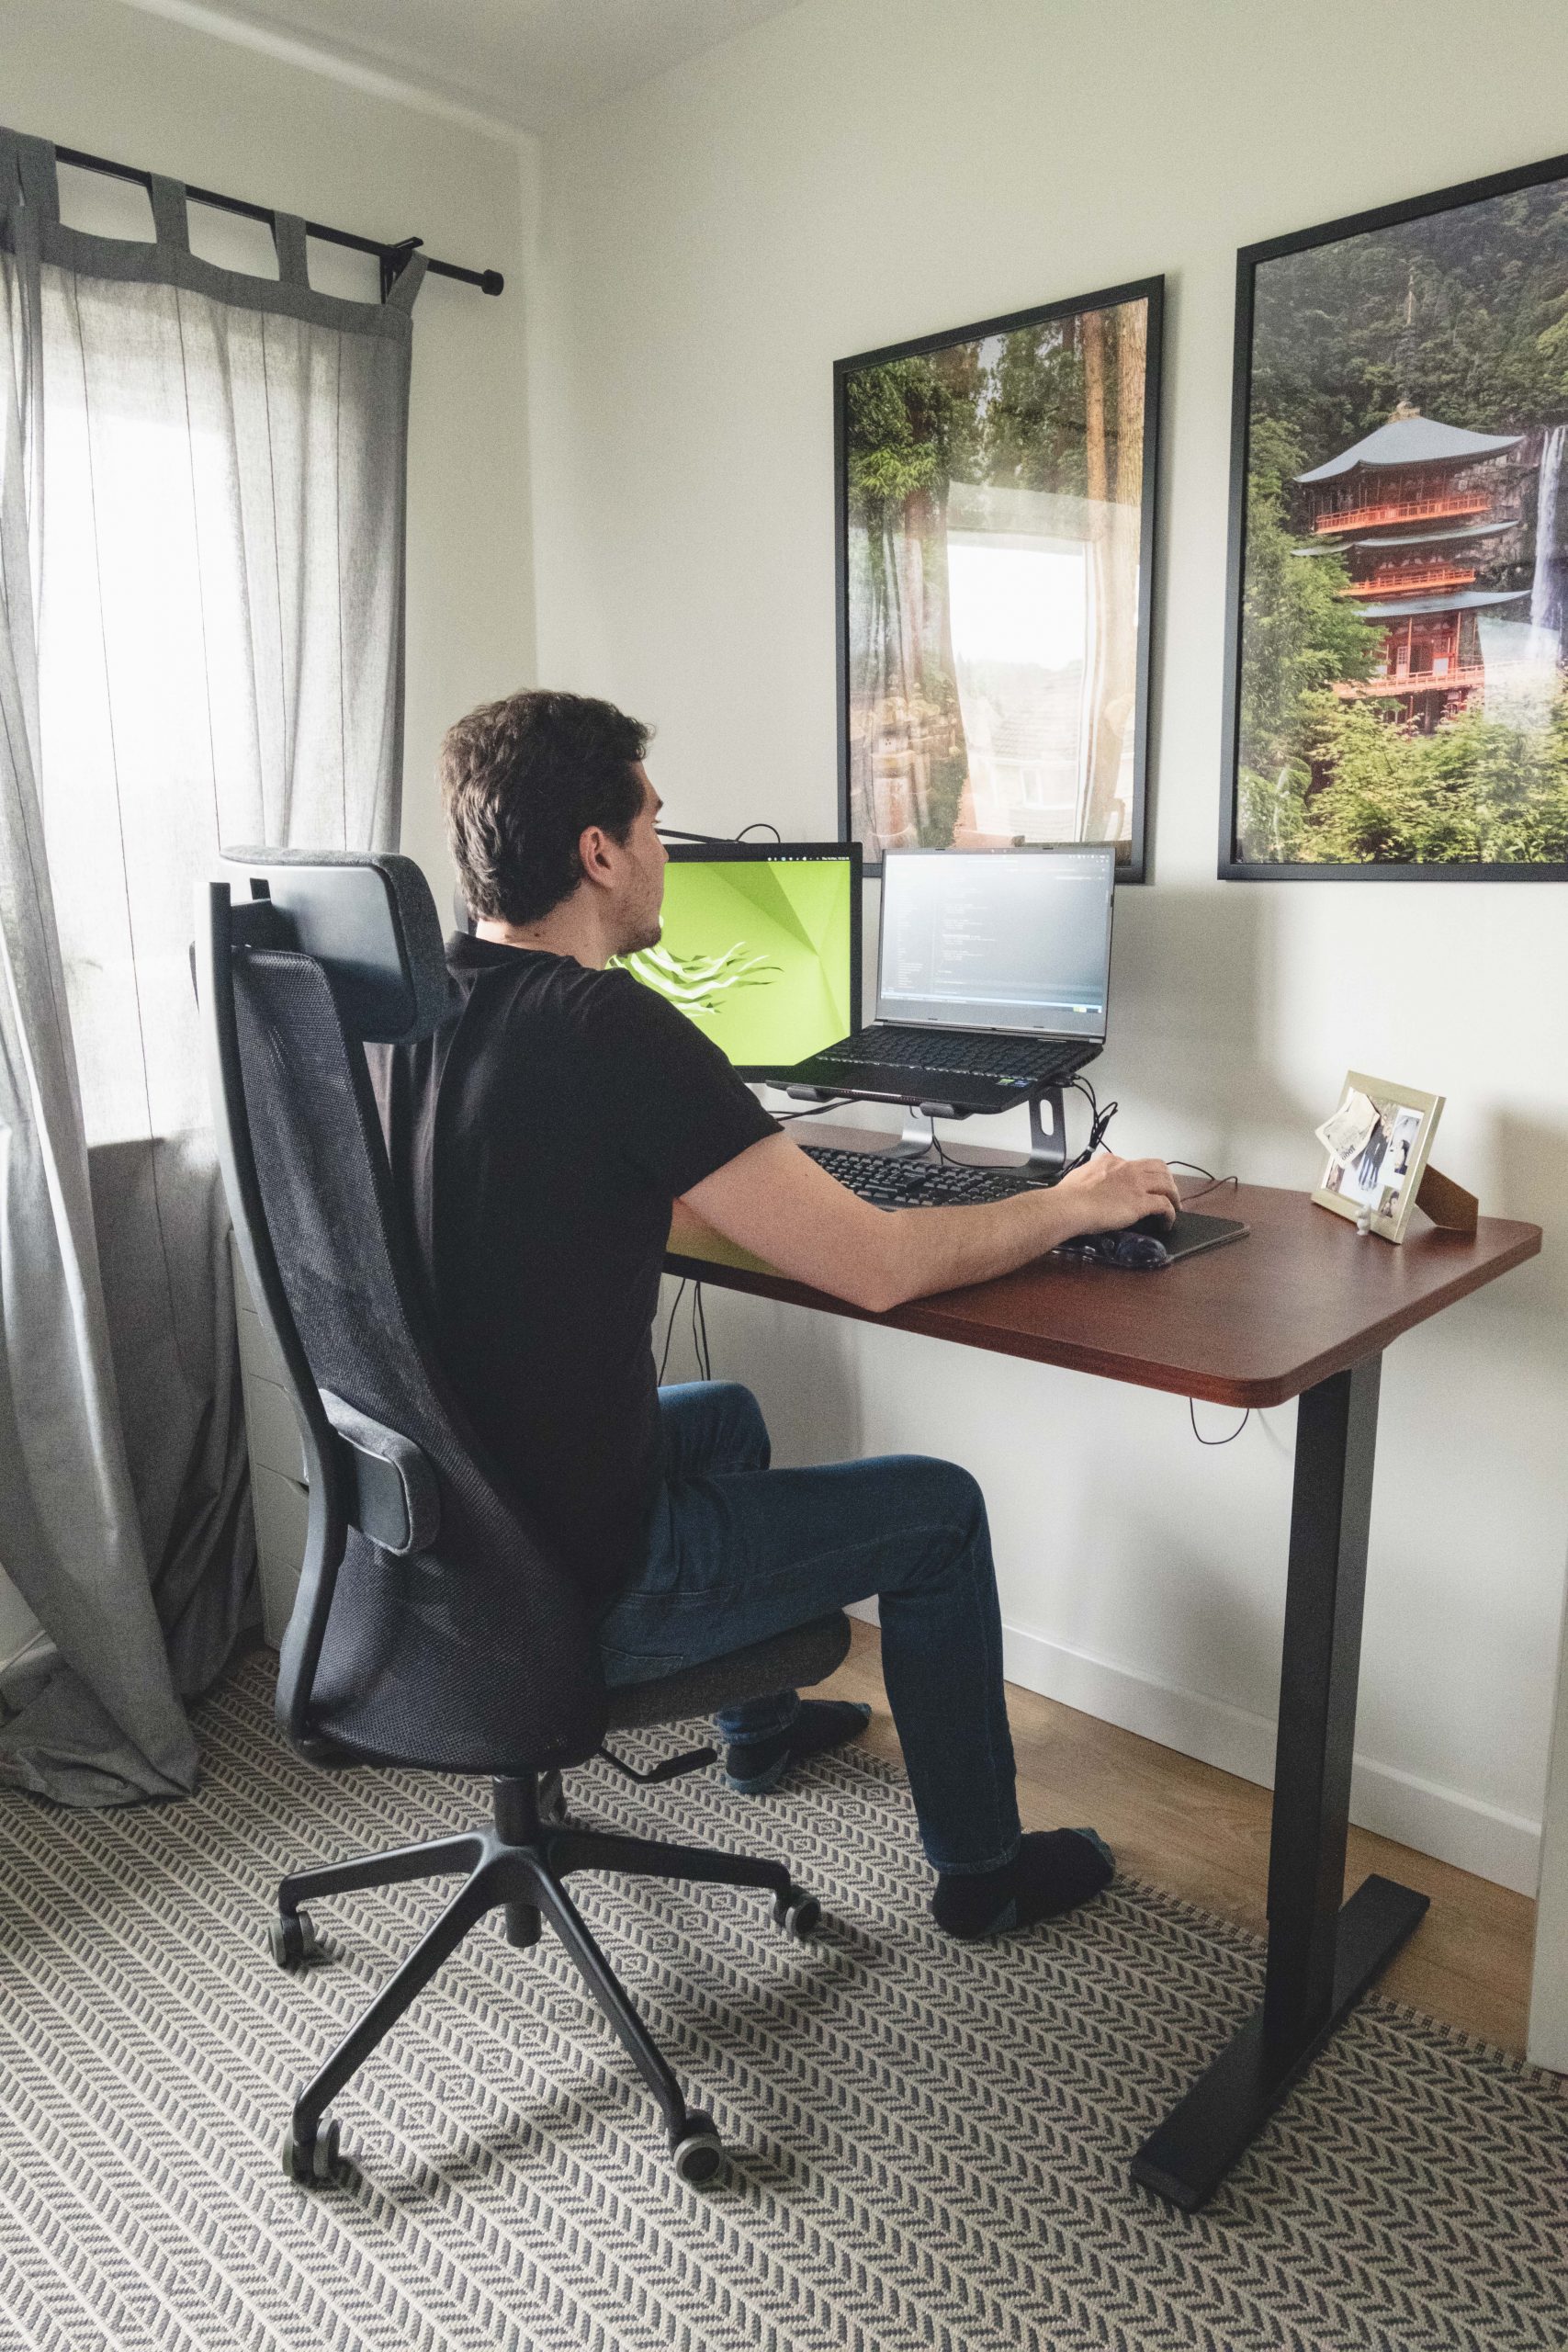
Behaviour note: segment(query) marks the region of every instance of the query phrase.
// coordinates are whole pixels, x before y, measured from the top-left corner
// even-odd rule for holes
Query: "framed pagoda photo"
[[[1568,553],[1562,531],[1568,434],[1568,157],[1246,248],[1238,258],[1229,588],[1225,769],[1219,871],[1226,878],[1568,880]]]
[[[842,837],[862,842],[866,870],[875,872],[887,847],[932,849],[1111,842],[1120,880],[1144,878],[1150,632],[1163,279],[1152,278],[840,360],[834,367],[840,814]]]

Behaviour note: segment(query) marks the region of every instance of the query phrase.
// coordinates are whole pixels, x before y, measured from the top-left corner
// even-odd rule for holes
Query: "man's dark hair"
[[[561,692],[531,689],[479,707],[450,727],[443,741],[438,770],[450,847],[471,914],[521,926],[536,922],[570,896],[582,877],[579,843],[583,830],[595,825],[623,844],[642,806],[642,786],[632,771],[643,756],[652,730],[606,702]]]

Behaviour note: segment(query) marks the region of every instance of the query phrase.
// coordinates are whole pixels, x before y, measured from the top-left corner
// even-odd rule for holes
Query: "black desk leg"
[[[1369,1877],[1341,1909],[1381,1363],[1375,1356],[1303,1393],[1299,1405],[1269,1887],[1269,1942],[1263,2002],[1135,2156],[1134,2179],[1185,2210],[1202,2206],[1295,2082],[1418,1924],[1429,1899],[1377,1875]]]

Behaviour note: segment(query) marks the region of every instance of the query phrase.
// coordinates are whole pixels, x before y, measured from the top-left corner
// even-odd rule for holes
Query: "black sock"
[[[724,1766],[730,1781],[747,1792],[759,1792],[776,1784],[789,1767],[847,1744],[867,1727],[872,1710],[863,1703],[823,1701],[803,1701],[794,1720],[784,1731],[755,1740],[729,1745]]]
[[[939,1925],[956,1937],[977,1939],[1060,1916],[1105,1889],[1114,1875],[1114,1860],[1092,1830],[1061,1830],[1026,1833],[1013,1860],[998,1871],[976,1873],[941,1873],[931,1906]]]

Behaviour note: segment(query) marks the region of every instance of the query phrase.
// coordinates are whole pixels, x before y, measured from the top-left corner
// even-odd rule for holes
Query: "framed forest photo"
[[[1119,880],[1144,878],[1149,652],[1163,279],[1153,278],[835,363],[840,807],[842,836],[862,842],[867,869],[877,870],[885,850],[1112,842]]]
[[[1244,249],[1238,259],[1231,523],[1226,764],[1219,870],[1226,877],[1568,880],[1568,672],[1565,668],[1564,449],[1568,443],[1568,157]]]

